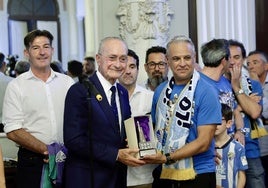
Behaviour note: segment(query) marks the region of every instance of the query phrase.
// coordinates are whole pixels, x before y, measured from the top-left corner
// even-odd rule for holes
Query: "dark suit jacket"
[[[69,90],[66,96],[64,118],[64,143],[68,150],[68,155],[65,164],[64,180],[66,188],[72,188],[76,187],[81,188],[87,188],[91,187],[92,177],[91,169],[93,169],[94,184],[94,188],[121,188],[126,187],[126,172],[127,167],[121,163],[116,161],[118,150],[126,147],[124,126],[123,121],[121,130],[115,122],[115,117],[107,99],[102,86],[95,72],[94,74],[90,79],[102,96],[102,100],[97,102],[95,96],[91,96],[89,100],[91,104],[92,113],[89,117],[88,110],[87,91],[83,84],[79,83],[74,84]],[[130,118],[131,114],[127,90],[123,88],[120,84],[117,84],[117,88],[120,100],[121,114],[123,120]],[[90,152],[90,133],[92,136],[92,152]],[[89,126],[91,126],[91,134],[89,131]]]

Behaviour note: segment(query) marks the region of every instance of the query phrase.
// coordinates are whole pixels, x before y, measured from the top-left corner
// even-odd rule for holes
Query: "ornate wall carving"
[[[137,39],[148,40],[158,40],[161,44],[166,42],[169,36],[169,26],[171,18],[174,13],[169,6],[169,3],[165,0],[120,0],[119,9],[118,7],[117,16],[119,17],[120,23],[119,29],[121,37],[125,40],[131,44],[136,44],[139,40]]]
[[[167,42],[169,38],[169,32],[170,24],[172,17],[174,13],[171,9],[169,5],[168,0],[120,0],[119,7],[117,11],[117,16],[119,19],[119,31],[120,35],[127,43],[129,48],[135,51],[139,57],[141,62],[140,64],[144,63],[145,56],[147,49],[153,46],[161,46],[165,47]],[[138,83],[143,83],[147,79],[147,75],[144,68],[139,68]]]

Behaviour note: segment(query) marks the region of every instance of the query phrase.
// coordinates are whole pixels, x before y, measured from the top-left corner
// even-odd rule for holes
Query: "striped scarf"
[[[189,134],[189,130],[192,125],[191,119],[193,115],[194,111],[194,94],[196,86],[200,76],[198,72],[194,70],[194,73],[191,79],[180,93],[180,95],[175,94],[173,100],[170,100],[170,98],[174,84],[175,84],[174,77],[168,82],[160,96],[157,104],[156,113],[157,120],[156,121],[156,126],[157,150],[163,153],[170,153],[174,152],[179,149],[185,145]],[[192,156],[178,161],[175,163],[169,165],[163,164],[160,178],[164,179],[179,180],[185,180],[194,179],[196,174],[193,167],[193,161]]]
[[[268,134],[265,128],[261,119],[261,118],[254,119],[250,118],[251,132],[251,138],[254,139],[262,137],[267,135]],[[244,76],[243,76],[241,80],[241,86],[244,91],[247,96],[248,94],[248,96],[252,94],[252,86],[251,81],[248,77]]]

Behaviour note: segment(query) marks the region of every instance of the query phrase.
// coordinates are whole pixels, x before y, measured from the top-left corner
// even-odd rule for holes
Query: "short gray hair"
[[[126,48],[127,51],[128,49],[128,47],[125,41],[122,39],[118,37],[107,37],[103,39],[102,39],[99,45],[98,53],[101,54],[102,54],[104,46],[105,43],[110,40],[117,40],[121,41],[125,44]]]
[[[170,40],[167,44],[167,48],[166,46],[167,51],[167,55],[169,54],[169,50],[171,49],[169,49],[171,44],[175,43],[184,42],[189,43],[192,47],[192,49],[193,53],[197,53],[195,52],[195,48],[194,44],[190,38],[185,36],[186,35],[180,35],[176,36]]]
[[[15,70],[17,74],[21,74],[28,71],[30,68],[30,63],[26,61],[20,61],[16,62],[14,70]]]
[[[203,61],[204,65],[208,67],[218,67],[220,64],[222,59],[224,58],[227,60],[228,60],[230,56],[229,43],[226,39],[214,39],[210,41],[201,46],[201,54]]]

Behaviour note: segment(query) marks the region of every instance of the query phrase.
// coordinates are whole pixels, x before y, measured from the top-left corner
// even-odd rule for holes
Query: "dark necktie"
[[[116,88],[117,87],[113,86],[109,89],[112,91],[111,100],[111,106],[113,110],[115,116],[116,122],[116,123],[119,127],[118,109],[117,111],[116,100]]]

